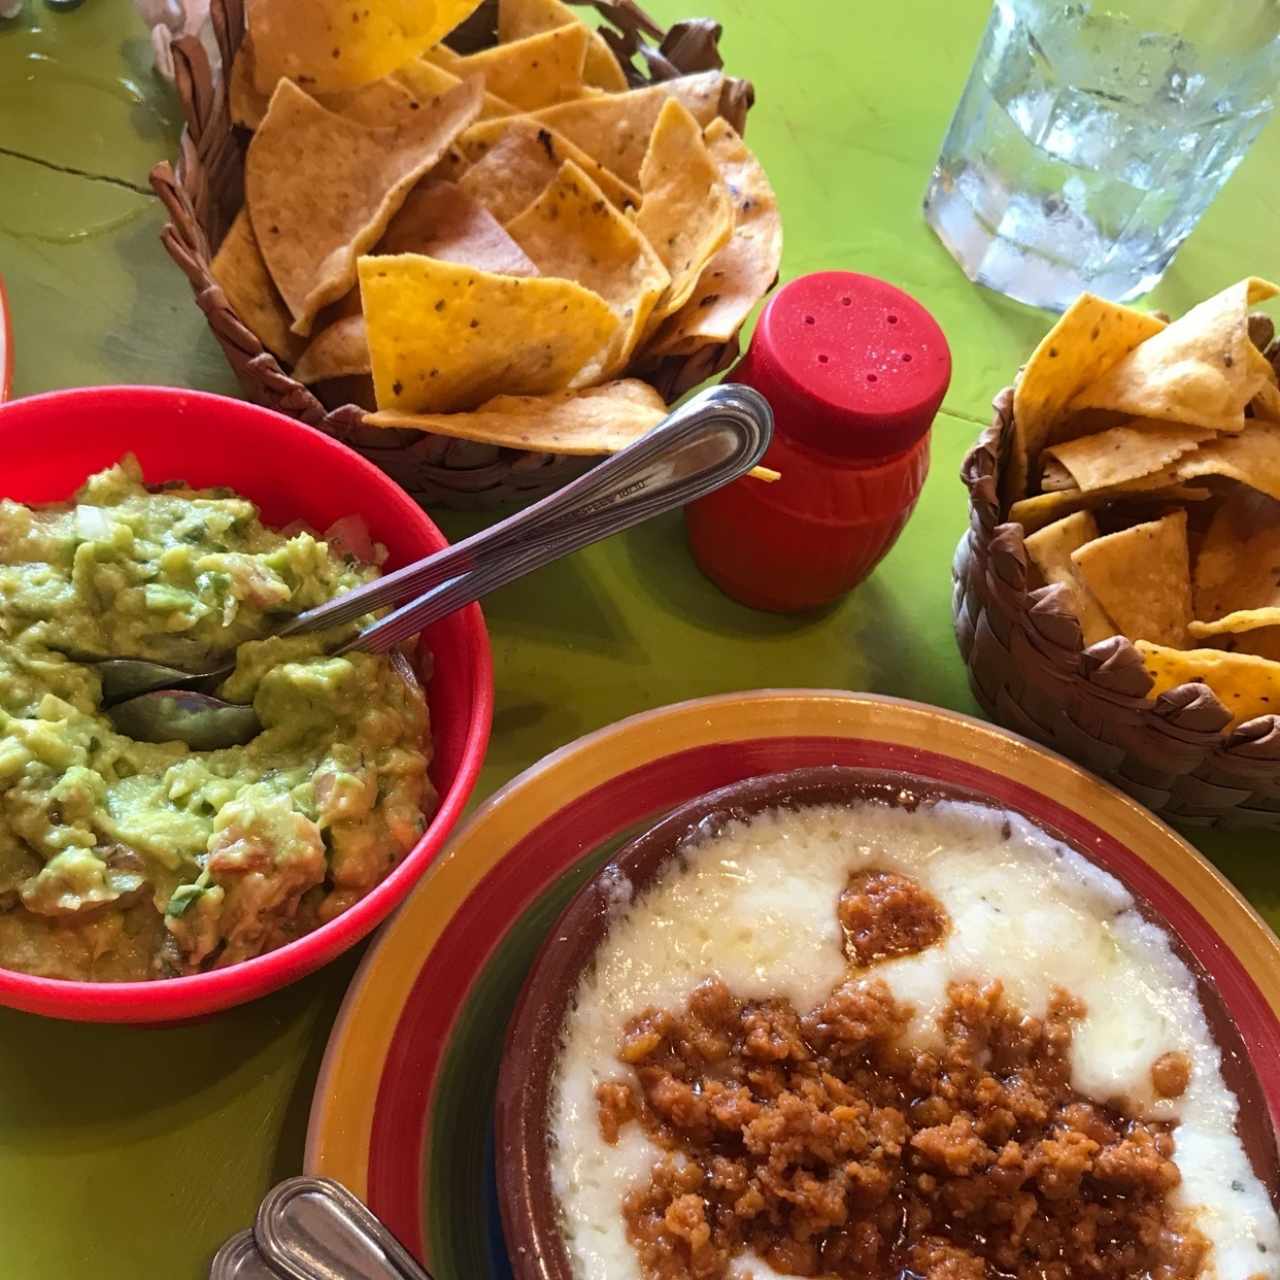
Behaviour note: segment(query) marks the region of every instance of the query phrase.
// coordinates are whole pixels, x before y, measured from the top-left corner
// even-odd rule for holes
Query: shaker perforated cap
[[[952,360],[946,338],[932,315],[910,296],[889,283],[866,275],[833,271],[808,275],[788,283],[765,305],[747,355],[729,378],[755,387],[771,402],[779,432],[815,449],[852,460],[888,457],[908,449],[928,431],[949,387]]]

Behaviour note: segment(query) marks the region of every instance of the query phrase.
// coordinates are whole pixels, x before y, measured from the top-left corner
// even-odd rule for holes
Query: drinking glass
[[[1280,70],[1280,0],[1097,0],[996,0],[981,46],[924,199],[927,220],[970,279],[1027,303],[1061,311],[1084,289],[1120,302],[1151,289],[1272,115]]]

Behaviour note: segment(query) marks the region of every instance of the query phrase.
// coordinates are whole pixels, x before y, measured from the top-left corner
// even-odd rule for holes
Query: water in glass
[[[1085,289],[1122,302],[1151,289],[1274,111],[1280,60],[1280,0],[1140,0],[1118,5],[1062,0],[997,0],[976,63],[951,125],[924,201],[928,221],[971,279],[1031,304],[1060,311]]]

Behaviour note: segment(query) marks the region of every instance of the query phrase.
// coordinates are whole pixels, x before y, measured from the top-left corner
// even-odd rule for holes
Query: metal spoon
[[[241,1232],[226,1243],[213,1260],[209,1280],[381,1280],[432,1280],[392,1234],[348,1189],[327,1178],[296,1177],[279,1184],[264,1197],[253,1231]]]
[[[750,470],[761,460],[771,437],[773,419],[766,401],[750,388],[726,383],[698,395],[633,444],[537,504],[444,551],[374,581],[296,617],[275,634],[299,634],[347,622],[396,601],[409,601],[333,650],[387,653],[433,622],[494,589],[586,545],[704,495]],[[95,664],[102,679],[107,714],[118,730],[140,741],[185,741],[201,750],[248,742],[260,728],[251,708],[214,698],[211,693],[235,668],[232,660],[209,672],[190,673],[136,659],[107,659]]]
[[[108,708],[106,714],[117,731],[137,741],[150,742],[182,741],[195,751],[207,751],[250,742],[262,729],[253,706],[226,702],[211,695],[191,690],[171,689],[151,691]]]
[[[735,467],[740,452],[754,458],[767,446],[772,420],[764,399],[748,388],[726,383],[697,396],[632,445],[535,505],[449,548],[375,580],[292,619],[275,630],[278,635],[300,634],[351,621],[390,603],[407,600],[476,566],[507,548],[526,547],[544,537],[555,540],[560,554],[566,532],[592,532],[589,542],[717,488],[738,473]],[[104,703],[109,706],[148,690],[180,688],[210,692],[234,670],[234,659],[230,656],[211,671],[191,672],[137,658],[108,658],[93,663],[102,681]],[[624,506],[636,518],[614,523],[611,517]],[[593,517],[605,517],[605,527],[598,532]]]

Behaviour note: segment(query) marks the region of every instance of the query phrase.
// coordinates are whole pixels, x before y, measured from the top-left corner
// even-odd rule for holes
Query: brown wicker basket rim
[[[1004,467],[1012,453],[1013,389],[1006,387],[994,401],[995,416],[964,460],[960,474],[969,494],[975,528],[988,547],[993,573],[1013,601],[1020,601],[1030,623],[1029,650],[1064,681],[1081,682],[1139,726],[1166,734],[1171,740],[1214,747],[1218,752],[1280,768],[1280,716],[1268,714],[1228,729],[1233,717],[1207,683],[1193,680],[1150,698],[1154,682],[1137,647],[1125,636],[1113,636],[1086,648],[1067,593],[1035,585],[1021,524],[1006,521],[1000,496]]]
[[[170,217],[161,237],[168,252],[189,280],[196,300],[243,390],[251,399],[326,431],[376,461],[421,500],[466,505],[537,495],[558,487],[589,464],[586,460],[521,451],[365,426],[365,407],[351,402],[326,406],[309,387],[298,381],[239,317],[210,271],[214,251],[242,203],[244,141],[232,123],[226,74],[245,35],[245,0],[211,0],[209,17],[219,58],[212,62],[198,37],[183,37],[173,42],[175,82],[186,122],[176,162],[156,165],[151,180]],[[683,21],[664,31],[634,0],[569,0],[599,13],[602,35],[619,58],[633,86],[641,86],[687,74],[724,68],[718,48],[721,26],[707,17]],[[668,402],[728,368],[738,356],[737,336],[728,342],[711,344],[689,355],[662,357],[634,371],[657,388]],[[451,39],[462,52],[496,40],[496,0],[486,0]],[[755,97],[750,82],[726,75],[718,112],[741,132]]]

